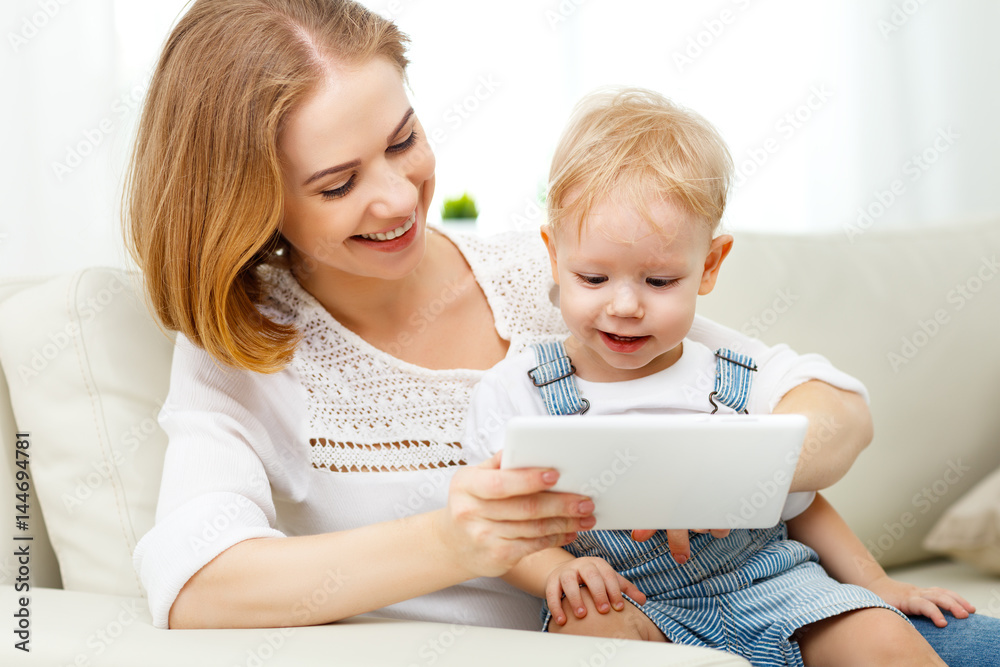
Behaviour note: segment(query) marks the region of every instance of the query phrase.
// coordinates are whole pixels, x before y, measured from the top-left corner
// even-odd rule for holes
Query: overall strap
[[[538,366],[528,371],[528,376],[541,393],[548,415],[559,415],[584,414],[589,408],[589,402],[580,396],[575,380],[575,368],[571,363],[561,341],[552,341],[532,344]]]
[[[713,396],[721,403],[731,408],[738,413],[745,413],[753,377],[751,373],[758,370],[752,358],[725,348],[721,348],[714,353],[717,358],[716,378],[714,390],[708,397],[714,408],[712,414],[718,412],[718,406]]]

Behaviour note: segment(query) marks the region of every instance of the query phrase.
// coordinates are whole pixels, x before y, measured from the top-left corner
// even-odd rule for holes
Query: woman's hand
[[[688,534],[689,530],[677,529],[666,530],[671,555],[678,564],[683,565],[690,557],[690,546]],[[694,529],[689,532],[704,533],[711,533],[714,538],[724,538],[730,533],[730,529]],[[656,530],[632,530],[632,539],[641,542],[650,539]]]
[[[522,558],[541,549],[566,545],[574,540],[578,531],[592,527],[597,521],[592,515],[594,504],[587,496],[547,491],[559,480],[555,470],[535,468],[500,470],[500,452],[480,465],[460,468],[452,478],[447,506],[436,514],[435,523],[440,539],[450,546],[457,559],[456,565],[472,576],[502,576]]]
[[[607,613],[613,608],[618,611],[624,610],[625,604],[622,592],[627,594],[640,604],[645,603],[646,597],[634,584],[617,573],[608,562],[601,558],[593,557],[581,557],[561,564],[552,570],[547,578],[545,596],[554,621],[558,625],[565,625],[567,618],[562,605],[563,596],[572,613],[578,618],[582,618],[588,614],[581,593],[581,585],[585,586],[590,592],[598,612]]]
[[[945,627],[947,623],[940,609],[945,609],[958,619],[967,618],[976,608],[961,596],[950,590],[936,587],[932,588],[922,588],[895,580],[887,576],[882,576],[866,584],[866,588],[877,594],[885,601],[908,615],[922,615],[928,617],[939,627]]]

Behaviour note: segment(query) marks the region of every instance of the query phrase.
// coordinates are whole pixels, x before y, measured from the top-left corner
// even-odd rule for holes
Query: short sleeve
[[[821,354],[799,354],[784,344],[769,346],[762,342],[700,316],[696,316],[689,337],[714,350],[726,348],[748,355],[754,359],[759,370],[754,379],[755,387],[767,387],[763,392],[755,390],[755,397],[763,397],[765,404],[751,405],[750,412],[771,413],[787,392],[799,385],[811,380],[820,380],[840,389],[857,393],[868,403],[869,396],[864,384],[852,376],[836,368]]]
[[[304,420],[304,401],[297,399],[301,387],[285,372],[267,375],[219,367],[205,352],[178,334],[168,396],[158,418],[168,441],[154,527],[139,540],[133,555],[133,564],[146,590],[155,627],[167,628],[170,608],[182,587],[197,571],[228,548],[246,539],[284,536],[275,526],[276,514],[271,492],[271,477],[283,475],[282,457],[275,444],[294,441],[294,420]]]
[[[812,503],[817,495],[815,491],[799,492],[789,493],[788,495],[780,517],[782,521],[787,521],[797,516],[806,510]]]
[[[484,374],[473,390],[467,415],[462,443],[477,461],[488,459],[504,447],[506,423],[515,416],[545,415],[546,411],[540,393],[527,382],[526,372],[536,365],[534,353],[528,346],[519,352],[500,362]]]

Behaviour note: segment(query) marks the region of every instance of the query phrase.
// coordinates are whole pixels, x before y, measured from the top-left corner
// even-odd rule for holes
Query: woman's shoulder
[[[258,305],[258,310],[269,319],[278,324],[289,325],[295,325],[304,313],[309,310],[311,304],[304,298],[302,289],[289,269],[284,265],[267,263],[257,267],[257,278],[260,284],[261,292],[261,299]]]
[[[513,230],[489,235],[447,234],[466,258],[497,317],[499,327],[507,329],[499,332],[507,338],[524,335],[530,337],[559,335],[565,331],[555,300],[555,286],[551,273],[547,252],[536,230]]]
[[[539,271],[545,270],[548,265],[547,253],[537,230],[509,230],[486,235],[456,232],[445,233],[460,249],[475,270],[477,264],[484,268],[494,268],[500,270],[506,267],[518,266]]]

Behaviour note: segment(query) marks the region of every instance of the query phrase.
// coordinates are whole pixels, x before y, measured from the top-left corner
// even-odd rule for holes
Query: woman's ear
[[[698,292],[699,295],[705,295],[711,292],[715,285],[722,262],[731,251],[734,240],[731,235],[720,235],[712,240],[709,250],[705,260],[703,272]]]
[[[547,224],[540,226],[540,233],[548,251],[550,260],[553,278],[556,284],[559,285],[559,279],[557,263],[557,256],[555,244],[555,239],[553,238],[551,226]]]

